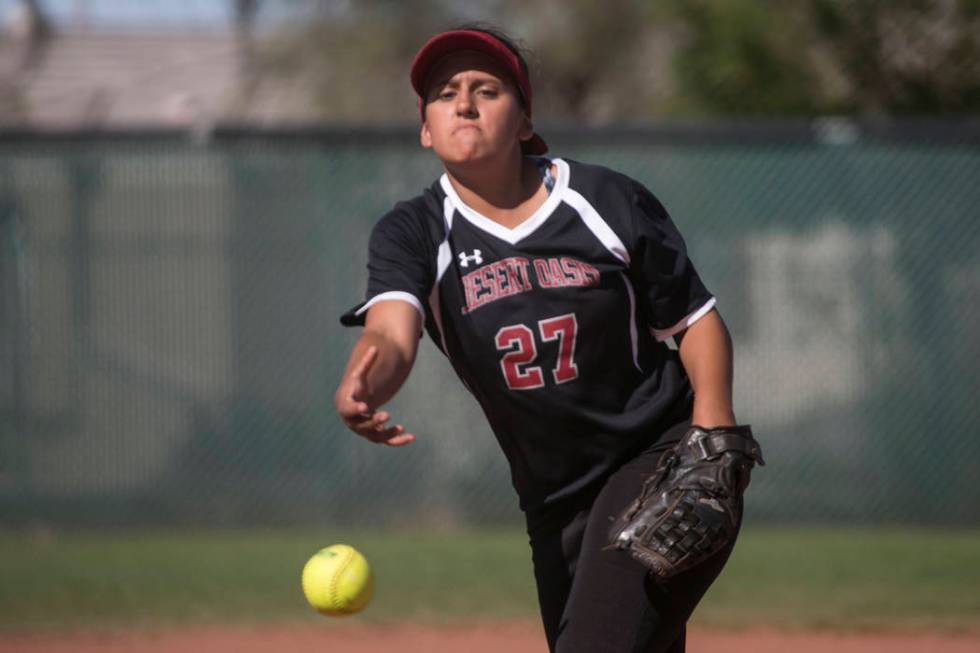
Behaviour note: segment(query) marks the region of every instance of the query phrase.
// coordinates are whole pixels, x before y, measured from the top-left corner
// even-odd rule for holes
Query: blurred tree
[[[847,91],[843,99],[848,108],[863,112],[879,112],[899,114],[940,114],[975,112],[980,110],[980,0],[893,0],[889,2],[866,0],[809,0],[811,23],[824,51],[832,57],[838,70],[847,82]]]
[[[424,36],[446,26],[451,16],[439,0],[361,0],[356,3],[324,2],[304,6],[309,10],[304,23],[288,25],[255,47],[255,65],[260,75],[296,80],[306,85],[315,102],[317,114],[328,120],[364,123],[395,120],[405,122],[417,116],[407,79],[407,71],[411,58]]]
[[[535,83],[537,115],[549,120],[595,121],[605,118],[642,117],[649,85],[642,82],[651,66],[639,58],[649,26],[645,24],[643,4],[634,0],[608,0],[600,6],[588,0],[540,0],[534,4],[515,0],[492,0],[488,2],[448,2],[444,0],[365,0],[355,3],[326,2],[312,3],[294,0],[293,5],[304,12],[304,23],[284,27],[257,47],[255,67],[260,75],[304,80],[315,96],[319,115],[328,120],[366,122],[415,120],[416,111],[406,75],[412,56],[424,40],[435,32],[461,24],[484,21],[511,34],[519,44],[534,42],[534,49],[527,52]]]
[[[5,30],[0,31],[0,94],[0,122],[18,123],[26,119],[27,109],[23,86],[30,73],[40,60],[53,32],[52,26],[39,0],[21,0],[16,12]]]
[[[507,18],[506,26],[516,33],[525,33],[534,46],[529,57],[540,106],[548,120],[593,121],[614,118],[639,118],[650,92],[649,81],[644,74],[652,62],[644,59],[644,45],[649,43],[655,26],[647,21],[642,3],[631,0],[606,0],[600,3],[589,0],[540,0],[530,3],[519,0],[503,0],[496,14]]]
[[[414,50],[432,33],[465,22],[489,19],[521,42],[534,45],[528,56],[536,91],[536,118],[543,121],[586,123],[639,120],[666,115],[767,116],[854,113],[915,114],[966,113],[980,111],[980,0],[800,0],[792,3],[775,0],[606,0],[541,0],[531,3],[520,0],[358,0],[278,0],[280,5],[294,8],[294,21],[256,41],[245,78],[256,89],[263,80],[275,79],[303,87],[314,100],[317,119],[366,123],[415,121],[416,111],[406,74]],[[269,0],[233,0],[240,25],[249,24]]]
[[[819,105],[819,90],[801,45],[801,32],[805,33],[805,25],[800,24],[799,3],[781,3],[774,0],[679,0],[671,4],[682,34],[683,43],[675,54],[674,67],[679,86],[678,110],[733,115],[750,113],[776,115],[810,113]]]
[[[233,23],[238,50],[238,58],[241,75],[241,87],[237,92],[237,106],[234,113],[243,113],[258,89],[261,80],[259,68],[256,64],[255,45],[255,26],[257,14],[260,7],[260,0],[231,0]]]
[[[674,62],[681,91],[680,106],[697,112],[721,115],[778,115],[808,113],[944,114],[976,112],[980,105],[980,0],[810,0],[788,3],[771,0],[676,0],[669,6],[685,37]]]

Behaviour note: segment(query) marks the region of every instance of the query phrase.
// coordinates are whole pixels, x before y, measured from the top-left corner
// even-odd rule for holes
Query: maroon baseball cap
[[[528,117],[532,116],[532,89],[529,78],[516,54],[499,39],[488,33],[477,30],[462,29],[443,32],[429,39],[416,54],[412,63],[410,77],[411,83],[419,98],[420,113],[424,122],[425,101],[424,103],[425,85],[432,68],[444,57],[454,52],[465,50],[481,52],[490,56],[508,73],[520,92]],[[527,154],[542,155],[548,151],[547,143],[536,133],[528,141],[522,141],[522,151]]]

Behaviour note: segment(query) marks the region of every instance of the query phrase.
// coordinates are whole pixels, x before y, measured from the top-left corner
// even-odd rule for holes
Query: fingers
[[[400,435],[393,437],[385,441],[384,444],[391,446],[403,446],[409,444],[415,440],[415,436],[412,434],[405,433]]]
[[[390,419],[390,415],[384,411],[361,413],[346,421],[348,427],[360,434],[374,433],[383,430],[385,422]]]
[[[414,434],[406,433],[403,425],[373,431],[357,432],[367,439],[377,444],[384,444],[390,446],[402,446],[413,442],[415,438]]]
[[[403,425],[397,425],[394,427],[383,429],[373,434],[369,439],[376,443],[391,446],[403,446],[415,440],[414,434],[406,433]]]
[[[391,446],[402,446],[415,440],[415,435],[406,432],[401,424],[389,427],[385,426],[391,416],[385,410],[374,413],[359,415],[352,419],[344,419],[345,425],[359,435],[375,443],[384,444]]]

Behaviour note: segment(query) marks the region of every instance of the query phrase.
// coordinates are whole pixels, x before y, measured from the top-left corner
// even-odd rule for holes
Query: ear
[[[522,115],[522,120],[518,135],[520,141],[527,141],[533,136],[534,132],[533,123],[529,115],[525,111]]]
[[[432,137],[426,121],[422,123],[420,133],[420,142],[423,148],[432,148]]]

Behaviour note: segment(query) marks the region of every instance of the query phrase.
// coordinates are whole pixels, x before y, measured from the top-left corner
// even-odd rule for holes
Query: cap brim
[[[436,35],[423,45],[416,55],[411,67],[410,77],[413,88],[420,97],[424,97],[427,78],[434,64],[450,53],[462,50],[469,50],[485,53],[500,63],[517,82],[522,76],[516,56],[501,43],[489,35],[469,30],[455,30]]]

